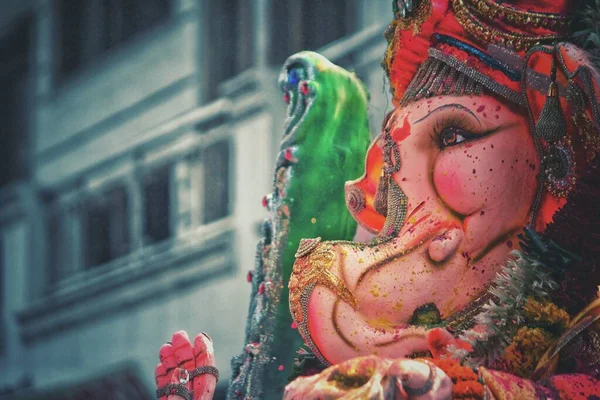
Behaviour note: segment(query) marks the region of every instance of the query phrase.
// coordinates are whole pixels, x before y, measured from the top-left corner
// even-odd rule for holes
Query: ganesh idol
[[[521,0],[394,0],[394,18],[386,32],[388,44],[382,63],[391,87],[395,109],[385,118],[380,134],[369,144],[367,109],[368,96],[358,78],[314,53],[302,52],[287,59],[279,79],[288,111],[280,155],[276,161],[273,193],[263,199],[269,213],[257,251],[256,268],[248,277],[253,286],[243,352],[232,363],[234,373],[227,392],[230,399],[600,399],[600,173],[600,75],[592,57],[572,40],[577,3],[566,0],[541,1]],[[183,330],[161,349],[156,378],[160,399],[211,399],[218,376],[210,337],[202,333],[192,341]]]

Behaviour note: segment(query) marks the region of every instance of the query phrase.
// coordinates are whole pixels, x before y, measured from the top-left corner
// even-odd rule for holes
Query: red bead
[[[253,277],[253,273],[252,271],[248,271],[246,278],[247,282],[252,282]]]
[[[284,102],[289,105],[290,99],[289,93],[285,93],[283,97]]]
[[[301,85],[301,93],[305,95],[308,95],[309,91],[309,86],[307,82],[303,82]]]
[[[264,282],[261,282],[258,289],[259,294],[263,294],[265,289],[265,287]]]
[[[265,196],[267,195],[263,196],[262,201],[262,205],[265,209],[267,206],[267,196]]]
[[[285,151],[285,152],[284,156],[287,161],[289,161],[291,160],[293,156],[292,154],[292,150],[289,148],[288,147]]]
[[[294,320],[291,325],[292,330],[293,329],[297,329],[297,324]]]

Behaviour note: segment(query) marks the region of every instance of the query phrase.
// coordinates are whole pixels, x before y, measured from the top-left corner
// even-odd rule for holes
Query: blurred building
[[[302,49],[319,49],[334,62],[354,70],[369,86],[372,97],[373,132],[377,131],[389,103],[379,62],[386,44],[382,34],[391,15],[391,0],[6,0],[0,6],[0,399],[154,399],[153,376],[159,349],[176,330],[184,329],[194,335],[204,329],[213,337],[221,373],[220,394],[228,381],[230,357],[241,350],[250,290],[245,273],[253,267],[255,245],[264,214],[261,197],[270,190],[273,163],[277,153],[285,108],[276,81],[280,66],[287,56]]]

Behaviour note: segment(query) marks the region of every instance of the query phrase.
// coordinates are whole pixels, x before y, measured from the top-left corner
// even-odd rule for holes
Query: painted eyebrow
[[[453,103],[451,104],[446,104],[439,107],[429,113],[414,123],[415,124],[422,122],[422,121],[436,113],[444,110],[450,108],[457,109],[466,112],[475,118],[476,121],[481,125],[480,121],[474,113],[468,108],[460,104]]]

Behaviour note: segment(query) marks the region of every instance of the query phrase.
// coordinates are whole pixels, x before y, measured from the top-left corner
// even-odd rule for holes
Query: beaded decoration
[[[544,43],[559,41],[563,36],[557,34],[531,35],[519,33],[509,33],[492,27],[488,24],[484,23],[471,9],[464,0],[452,0],[452,4],[456,18],[459,23],[468,33],[489,43],[494,43],[514,48],[517,50],[525,50],[537,44]]]
[[[493,0],[474,0],[472,4],[474,11],[483,16],[489,18],[497,18],[511,25],[518,27],[522,27],[527,25],[531,25],[536,28],[555,28],[562,27],[570,23],[570,18],[560,15],[519,10],[514,8],[497,2]]]
[[[421,26],[431,14],[432,10],[432,5],[430,0],[395,0],[393,3],[393,7],[394,11],[397,16],[397,22],[399,29],[406,30],[412,29],[414,34],[418,34],[421,30]]]

